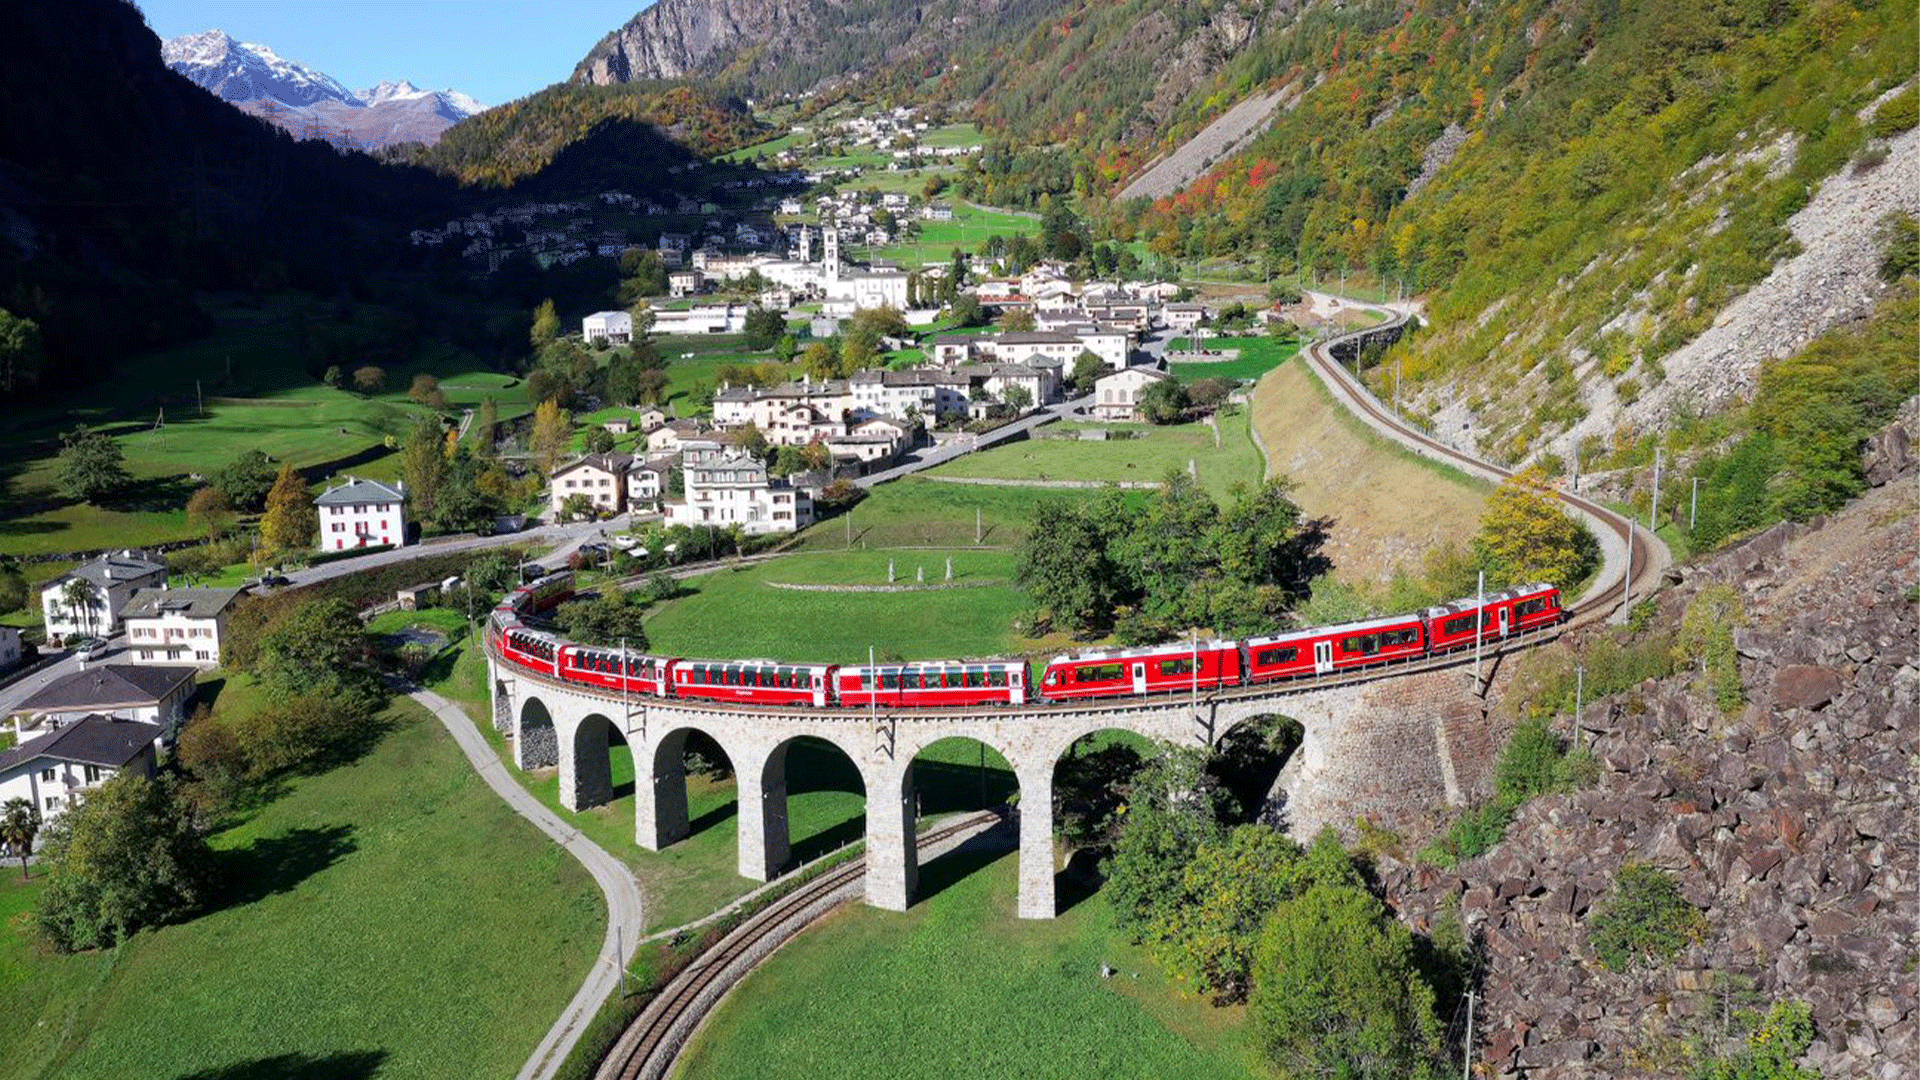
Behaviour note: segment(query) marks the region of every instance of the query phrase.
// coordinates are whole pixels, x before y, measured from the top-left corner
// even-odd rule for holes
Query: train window
[[[1003,687],[1008,685],[1008,673],[1004,670],[996,670],[988,673],[988,685],[995,687]]]
[[[1076,681],[1082,683],[1117,680],[1123,677],[1124,672],[1123,665],[1116,663],[1098,664],[1080,666],[1076,671]]]
[[[1546,610],[1550,600],[1546,597],[1539,597],[1518,603],[1513,609],[1515,616],[1523,616],[1536,614]]]
[[[1371,654],[1380,651],[1379,635],[1375,634],[1351,636],[1342,641],[1342,650],[1347,653],[1358,654]]]
[[[896,669],[882,670],[881,677],[881,686],[885,689],[897,689],[900,685],[900,672]]]
[[[1053,670],[1048,670],[1043,679],[1043,684],[1049,686],[1054,686],[1059,684],[1060,680],[1060,672]]]
[[[1195,669],[1194,659],[1190,657],[1159,661],[1159,672],[1163,675],[1173,675],[1192,674]]]
[[[1296,661],[1299,655],[1297,647],[1281,647],[1260,650],[1255,656],[1255,663],[1262,665],[1272,665]]]
[[[1449,635],[1453,635],[1471,632],[1474,624],[1474,616],[1470,614],[1448,619],[1443,624],[1443,631]]]

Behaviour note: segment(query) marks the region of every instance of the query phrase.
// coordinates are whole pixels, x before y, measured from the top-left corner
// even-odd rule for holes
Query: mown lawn
[[[575,813],[559,806],[557,771],[548,769],[525,773],[512,768],[510,745],[492,729],[484,663],[478,652],[467,647],[434,687],[468,709],[520,783],[581,832],[630,864],[643,885],[648,927],[662,930],[696,920],[756,887],[758,883],[737,874],[738,828],[735,782],[730,778],[687,777],[691,835],[661,852],[644,851],[635,841],[632,755],[624,744],[610,749],[616,797],[606,805]],[[864,791],[857,770],[843,754],[824,743],[804,739],[789,748],[787,761],[789,836],[796,863],[827,854],[864,839]],[[1003,758],[975,742],[946,739],[923,752],[915,767],[922,813],[929,816],[1002,803],[1012,789],[1011,775]]]
[[[186,923],[140,934],[117,950],[62,957],[40,947],[26,920],[41,884],[19,885],[17,871],[0,879],[0,1078],[183,1080],[187,1077],[299,1076],[462,1079],[513,1074],[575,989],[600,945],[604,915],[600,895],[577,863],[513,813],[480,780],[441,726],[404,700],[389,713],[396,726],[361,759],[321,775],[293,780],[275,800],[212,839],[231,885],[225,904]]]
[[[208,475],[252,448],[302,469],[324,465],[386,480],[397,476],[398,456],[384,449],[385,438],[402,436],[427,410],[406,400],[414,374],[436,375],[454,414],[493,395],[504,420],[528,411],[524,387],[513,377],[486,370],[468,354],[431,342],[405,363],[388,363],[386,390],[369,397],[327,387],[304,368],[298,345],[302,318],[310,326],[330,319],[326,306],[286,296],[251,307],[215,307],[220,320],[205,338],[136,356],[90,393],[14,411],[0,437],[0,554],[20,555],[162,542],[191,536],[182,507],[195,486],[192,474]],[[136,488],[102,506],[74,503],[53,494],[58,434],[78,426],[103,431],[117,440]]]
[[[1039,233],[1039,219],[1005,211],[975,207],[964,202],[952,201],[954,216],[952,221],[921,221],[919,235],[910,241],[894,243],[869,250],[863,247],[855,249],[862,258],[878,258],[914,265],[930,262],[946,262],[955,248],[970,253],[983,250],[989,237],[996,234],[1009,239],[1015,235]]]
[[[1204,341],[1208,349],[1236,349],[1240,352],[1236,358],[1217,362],[1183,362],[1169,365],[1171,374],[1183,383],[1205,378],[1223,378],[1237,380],[1257,379],[1298,352],[1301,346],[1297,341],[1280,341],[1264,336],[1209,337]],[[1174,340],[1170,347],[1177,349],[1189,345],[1186,338]]]
[[[899,1080],[993,1077],[1171,1080],[1268,1075],[1240,1008],[1216,1009],[1168,984],[1141,949],[1125,942],[1101,893],[1082,899],[1053,922],[1015,919],[1016,857],[958,851],[921,868],[921,899],[906,915],[847,905],[776,953],[725,999],[689,1047],[677,1076],[684,1080],[819,1080],[883,1077]],[[1100,977],[1103,962],[1118,969],[1113,979]]]
[[[1219,417],[1218,448],[1213,427],[1201,422],[1170,426],[1108,425],[1109,429],[1132,437],[1094,441],[1045,437],[1051,434],[1077,431],[1089,425],[1054,424],[1037,430],[1040,437],[1009,443],[958,458],[931,471],[929,475],[1007,479],[1159,483],[1170,470],[1185,470],[1191,461],[1204,488],[1221,499],[1236,481],[1255,483],[1260,479],[1262,464],[1259,453],[1249,437],[1247,412],[1237,409]]]
[[[670,655],[721,658],[771,658],[832,663],[864,662],[870,648],[909,659],[981,657],[1048,649],[1049,643],[1030,640],[1013,629],[1016,619],[1032,602],[1012,584],[1014,556],[1011,552],[965,550],[936,550],[823,552],[790,557],[700,576],[685,583],[690,593],[661,605],[645,622],[652,649]],[[887,561],[894,561],[898,585],[915,584],[917,571],[924,568],[927,585],[943,583],[947,557],[953,557],[956,583],[991,582],[977,587],[894,593],[829,593],[778,589],[767,582],[824,582],[885,585]]]
[[[1092,491],[1008,488],[949,484],[911,476],[880,485],[850,512],[816,524],[801,534],[795,546],[800,550],[843,550],[847,548],[932,547],[955,548],[975,546],[977,514],[980,544],[1015,548],[1024,538],[1037,506],[1045,502],[1082,502],[1098,494]]]

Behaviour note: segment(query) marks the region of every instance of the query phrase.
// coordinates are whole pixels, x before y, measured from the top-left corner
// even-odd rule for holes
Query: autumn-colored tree
[[[553,301],[549,298],[543,301],[535,310],[530,331],[530,340],[533,347],[537,350],[555,341],[560,335],[560,321]]]
[[[353,383],[356,390],[362,394],[370,396],[384,389],[386,381],[386,371],[377,365],[366,365],[355,370],[353,374]]]
[[[235,514],[227,494],[218,487],[209,486],[198,489],[189,499],[186,508],[189,522],[205,532],[210,542],[218,539],[230,529],[235,519]]]
[[[401,470],[414,515],[421,520],[434,520],[448,480],[449,467],[443,444],[442,425],[437,419],[422,416],[410,431],[401,451]]]
[[[572,426],[568,413],[560,407],[557,401],[549,399],[540,403],[536,408],[531,438],[531,449],[536,463],[544,474],[550,474],[567,454]]]
[[[416,403],[430,408],[441,409],[446,407],[447,401],[436,377],[429,374],[422,373],[414,376],[409,391],[409,399]]]
[[[285,552],[313,545],[318,529],[317,512],[306,484],[288,463],[283,465],[267,497],[266,510],[261,522],[262,539],[268,552]]]
[[[490,458],[494,454],[499,418],[498,404],[492,396],[488,395],[482,401],[475,423],[476,430],[474,447],[477,455],[484,458]]]
[[[1569,588],[1587,575],[1597,559],[1597,546],[1591,535],[1560,507],[1543,470],[1536,465],[1507,478],[1490,498],[1473,545],[1476,558],[1487,575],[1487,588],[1496,589],[1519,583],[1543,581]]]

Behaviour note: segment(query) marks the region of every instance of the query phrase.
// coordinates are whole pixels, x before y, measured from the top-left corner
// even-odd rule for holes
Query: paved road
[[[331,562],[318,566],[290,572],[286,575],[294,585],[307,585],[390,564],[441,554],[480,550],[529,542],[559,544],[558,549],[541,559],[543,565],[557,559],[561,561],[581,544],[596,537],[601,529],[614,530],[616,523],[582,523],[537,526],[518,533],[440,538],[409,546]]]
[[[1070,417],[1091,406],[1094,398],[1088,396],[1046,407],[983,435],[954,434],[932,446],[920,448],[910,454],[902,464],[859,478],[855,483],[867,488],[948,462],[979,449],[984,449],[1023,434],[1039,426]]]
[[[561,845],[585,867],[605,896],[608,909],[608,925],[603,945],[586,980],[518,1074],[517,1080],[545,1080],[557,1072],[602,1004],[620,983],[620,974],[644,935],[645,925],[642,894],[638,882],[622,861],[581,835],[517,783],[472,720],[458,705],[431,691],[416,688],[408,695],[431,711],[449,731],[479,775],[513,809]]]

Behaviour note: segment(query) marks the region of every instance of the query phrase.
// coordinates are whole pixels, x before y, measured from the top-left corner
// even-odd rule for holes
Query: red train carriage
[[[1103,650],[1095,653],[1058,657],[1048,663],[1038,693],[1047,700],[1067,700],[1213,688],[1241,683],[1241,657],[1237,642],[1215,640],[1189,644],[1173,643],[1131,650]]]
[[[515,623],[510,625],[500,636],[501,651],[510,662],[550,676],[556,676],[560,649],[566,644],[562,639]]]
[[[1424,610],[1421,617],[1427,623],[1431,651],[1442,652],[1473,644],[1477,620],[1482,640],[1496,641],[1515,633],[1557,623],[1563,616],[1559,589],[1549,584],[1540,583],[1515,587],[1487,596],[1482,606],[1476,598],[1468,598]]]
[[[549,610],[572,596],[574,592],[574,574],[570,571],[560,571],[542,577],[515,590],[510,599],[514,600],[514,610],[524,614],[540,613]]]
[[[1027,700],[1028,671],[1022,662],[933,662],[837,668],[833,684],[839,703],[846,706],[919,707],[995,704],[1021,704]]]
[[[829,686],[834,670],[832,666],[784,664],[771,660],[729,661],[674,660],[669,663],[670,696],[777,705],[809,705],[821,707],[828,703]]]
[[[669,659],[630,652],[623,653],[619,649],[569,644],[560,650],[561,678],[619,692],[663,696],[667,693]]]
[[[1245,644],[1247,656],[1247,681],[1256,682],[1318,674],[1421,656],[1426,652],[1424,625],[1418,616],[1396,616],[1301,630],[1274,636],[1249,639]]]

